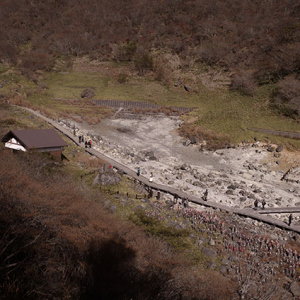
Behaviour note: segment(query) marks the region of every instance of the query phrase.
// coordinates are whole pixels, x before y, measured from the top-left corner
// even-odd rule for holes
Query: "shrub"
[[[99,124],[101,121],[101,116],[97,116],[89,115],[88,116],[84,116],[84,118],[88,124],[93,125]]]
[[[171,69],[166,60],[158,58],[155,63],[154,72],[155,70],[155,79],[158,81],[160,81],[166,84],[170,84],[172,77],[172,73]]]
[[[277,89],[274,96],[278,99],[279,99],[283,102],[289,102],[295,99],[300,97],[300,80],[296,79],[293,75],[285,78],[277,83]]]
[[[137,43],[134,41],[130,41],[130,42],[116,46],[114,52],[114,57],[116,60],[123,61],[132,61],[137,50]]]
[[[254,78],[253,73],[254,72],[242,70],[237,72],[232,76],[231,81],[231,89],[234,90],[241,92],[243,94],[253,96],[257,87],[257,84]]]
[[[0,151],[0,271],[0,295],[5,299],[93,299],[160,299],[164,300],[195,299],[213,299],[217,297],[210,284],[189,262],[159,239],[148,235],[133,225],[105,212],[104,208],[92,199],[102,202],[107,201],[107,194],[98,193],[94,195],[85,185],[81,185],[68,173],[69,167],[63,163],[59,164],[37,153],[23,153],[13,154],[8,151]],[[188,232],[166,228],[152,220],[142,217],[142,224],[149,224],[155,232],[174,240],[187,236]],[[216,274],[215,280],[219,282],[220,292],[219,299],[232,299],[222,293],[224,285]]]
[[[275,90],[272,95],[272,101],[271,106],[277,110],[281,114],[285,116],[294,118],[299,116],[300,106],[300,81],[294,76],[289,76],[278,82]]]
[[[128,77],[127,74],[123,73],[119,73],[117,76],[117,80],[119,83],[123,83],[127,82]]]
[[[147,52],[143,52],[145,51],[139,53],[135,56],[134,65],[136,69],[137,69],[139,74],[142,75],[146,74],[148,71],[152,71],[153,69],[153,59],[151,55]]]
[[[230,143],[230,139],[228,136],[221,134],[216,133],[197,126],[193,124],[183,124],[180,128],[178,133],[182,136],[191,140],[195,138],[199,140],[200,141],[206,141],[206,145],[205,147],[209,150],[214,150],[228,147]]]
[[[49,71],[53,68],[54,64],[54,60],[52,56],[45,53],[33,52],[29,52],[25,54],[24,54],[21,61],[20,66],[21,68],[26,69],[32,71],[42,70]]]

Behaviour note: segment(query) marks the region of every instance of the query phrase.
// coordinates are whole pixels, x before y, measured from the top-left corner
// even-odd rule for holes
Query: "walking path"
[[[131,108],[150,109],[159,109],[163,107],[161,106],[153,103],[147,102],[129,101],[111,100],[91,100],[98,105],[116,108],[126,108],[124,109]],[[191,111],[195,108],[181,107],[168,107],[169,109],[173,109],[173,110],[182,112],[186,113]]]
[[[269,208],[261,209],[257,210],[258,213],[263,214],[270,214],[287,213],[300,213],[300,207],[279,207],[275,208]]]
[[[151,188],[158,191],[168,193],[174,196],[177,195],[182,199],[187,198],[190,202],[208,207],[210,207],[224,211],[238,214],[238,215],[251,218],[280,228],[294,231],[300,234],[300,226],[293,225],[289,226],[284,221],[276,219],[266,215],[266,214],[277,213],[287,213],[300,212],[300,208],[297,207],[293,208],[289,207],[285,208],[266,208],[263,210],[256,210],[249,208],[242,209],[231,207],[210,201],[205,201],[201,199],[170,187],[153,182],[149,182],[149,179],[141,175],[137,176],[136,172],[122,164],[91,148],[85,148],[86,152],[103,160],[110,164],[115,168],[123,171],[124,173]],[[69,131],[61,126],[55,121],[44,116],[38,112],[28,108],[23,108],[39,117],[47,122],[70,139],[77,145],[84,148],[84,145],[79,143],[78,138]]]
[[[290,137],[288,138],[296,139],[300,139],[300,132],[291,132],[287,131],[273,130],[258,128],[248,128],[248,130],[250,130],[263,133],[279,136]]]

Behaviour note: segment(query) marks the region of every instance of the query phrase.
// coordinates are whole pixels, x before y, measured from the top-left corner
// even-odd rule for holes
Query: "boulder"
[[[190,170],[191,168],[191,166],[185,163],[186,164],[181,165],[180,168],[182,170]]]
[[[226,266],[231,265],[231,262],[230,261],[226,259],[222,259],[222,264]]]
[[[192,142],[188,139],[187,138],[184,142],[183,140],[183,145],[185,146],[189,146],[191,143]]]
[[[226,192],[227,195],[233,195],[234,193],[232,189],[228,189]]]
[[[299,284],[295,281],[291,283],[290,288],[291,291],[294,297],[296,297],[298,299],[300,296],[300,288]]]
[[[182,83],[180,80],[173,85],[176,87],[177,87],[181,85]]]
[[[107,172],[99,172],[93,181],[93,185],[98,184],[103,186],[108,185],[113,185],[119,183],[121,180],[121,176],[118,174],[112,171],[108,170]]]
[[[226,267],[222,265],[221,267],[220,265],[219,271],[221,274],[226,275],[227,273],[227,268]]]
[[[280,144],[276,149],[275,151],[278,152],[282,152],[283,150],[283,144]]]
[[[184,89],[188,92],[192,92],[193,90],[191,87],[185,84],[184,85]]]
[[[213,257],[217,256],[217,254],[214,250],[204,247],[201,249],[201,251],[205,256],[209,257]]]
[[[237,187],[236,185],[232,184],[228,186],[227,189],[235,190]]]
[[[234,256],[230,256],[229,259],[230,261],[234,262],[238,262],[240,260],[239,257],[232,255]]]
[[[195,136],[193,136],[192,138],[191,136],[190,142],[191,140],[191,144],[198,144],[199,142],[199,138]]]
[[[81,94],[81,98],[91,98],[95,96],[95,92],[91,89],[84,89],[82,93]]]
[[[150,160],[157,160],[157,159],[154,154],[154,151],[149,151],[145,153],[145,156]]]
[[[211,261],[207,261],[206,264],[207,268],[214,270],[217,268],[216,264],[215,263]]]
[[[191,184],[194,186],[201,187],[201,188],[206,189],[207,188],[205,184],[199,181],[195,181]]]

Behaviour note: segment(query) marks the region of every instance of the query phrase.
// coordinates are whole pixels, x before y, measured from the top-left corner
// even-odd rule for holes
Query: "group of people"
[[[292,226],[291,225],[293,218],[292,214],[290,214],[288,218],[288,226]],[[259,203],[257,199],[254,201],[254,209],[257,210],[258,208],[258,203]],[[266,209],[265,208],[266,203],[265,200],[262,200],[262,209]]]
[[[257,210],[258,209],[258,205],[259,203],[257,199],[254,201],[254,209]],[[262,209],[266,209],[265,208],[266,203],[264,199],[262,201]]]
[[[84,141],[84,137],[85,136],[81,135],[77,138],[79,138],[79,143],[85,142]]]
[[[92,144],[92,142],[90,139],[89,141],[85,141],[85,148],[91,148]]]
[[[139,166],[137,169],[137,174],[136,172],[137,176],[139,176],[141,175],[141,170]],[[149,182],[153,182],[153,172],[150,173]]]
[[[79,144],[82,143],[86,144],[85,145],[85,148],[91,148],[92,144],[92,141],[90,140],[86,141],[88,140],[85,140],[83,135],[80,135],[79,138]]]

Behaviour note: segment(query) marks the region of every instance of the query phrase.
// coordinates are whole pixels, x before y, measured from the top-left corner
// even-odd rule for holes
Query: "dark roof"
[[[3,137],[2,142],[6,142],[13,137],[17,139],[26,149],[37,149],[48,148],[63,147],[67,146],[67,144],[54,129],[37,129],[35,130],[13,130],[11,131]]]

